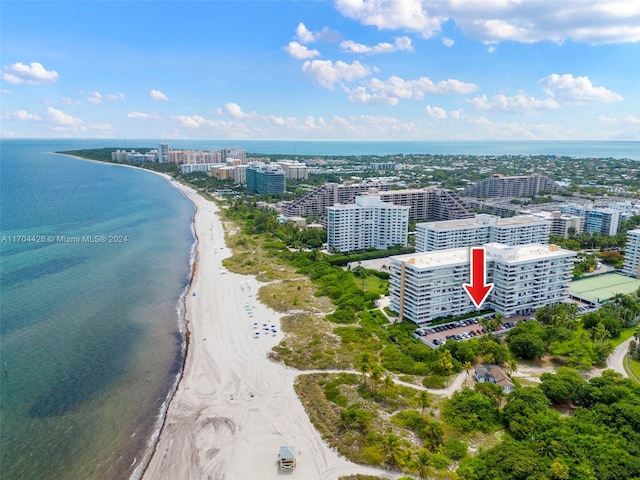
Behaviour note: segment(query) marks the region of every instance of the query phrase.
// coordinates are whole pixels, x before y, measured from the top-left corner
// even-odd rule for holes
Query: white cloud
[[[178,120],[182,126],[194,129],[199,128],[205,125],[210,121],[200,116],[195,115],[189,116],[180,115],[173,118]]]
[[[125,94],[120,92],[121,93],[110,94],[106,96],[107,100],[112,101],[122,100],[125,98]]]
[[[622,96],[603,87],[594,87],[588,77],[584,76],[573,77],[572,74],[559,75],[555,73],[539,80],[539,82],[546,93],[559,101],[576,102],[611,102],[623,100]]]
[[[433,107],[429,105],[427,105],[425,109],[426,114],[430,117],[436,119],[445,119],[448,117],[447,112],[443,109],[439,107]]]
[[[514,41],[526,43],[549,41],[560,43],[567,40],[591,44],[630,43],[640,42],[640,2],[627,0],[564,0],[544,1],[500,0],[443,0],[431,2],[420,0],[335,0],[336,8],[344,16],[360,21],[363,25],[372,25],[382,29],[404,29],[418,32],[428,39],[439,32],[444,21],[453,21],[465,35],[488,44],[504,41]]]
[[[334,63],[329,60],[315,60],[304,62],[301,70],[312,77],[322,86],[326,88],[333,89],[333,85],[337,82],[343,81],[353,81],[368,76],[372,70],[368,67],[363,65],[359,62],[355,61],[350,64],[340,61]]]
[[[94,104],[101,104],[103,101],[102,96],[99,92],[95,91],[89,94],[86,98],[87,101]]]
[[[67,127],[72,127],[77,126],[83,124],[83,121],[78,118],[72,116],[52,107],[47,107],[47,115],[50,121],[60,126]]]
[[[11,95],[15,93],[15,92],[12,91],[7,89],[0,89],[0,94],[5,95]]]
[[[154,112],[155,113],[134,112],[131,112],[127,114],[127,118],[134,119],[161,119],[164,118],[158,115]]]
[[[441,40],[442,44],[447,47],[451,47],[455,44],[454,40],[448,37],[442,37]]]
[[[25,121],[36,122],[43,120],[39,115],[30,113],[26,110],[22,109],[7,114],[3,114],[2,118],[9,120]]]
[[[538,99],[521,94],[508,97],[504,95],[500,94],[498,95],[493,95],[490,100],[486,95],[465,100],[472,105],[478,110],[486,112],[513,113],[523,113],[553,109],[560,107],[558,103],[554,98]]]
[[[169,100],[167,96],[162,92],[158,90],[152,89],[149,94],[151,99],[155,101],[167,101]]]
[[[369,81],[369,88],[375,92],[385,93],[395,97],[409,99],[422,99],[425,92],[437,94],[448,93],[468,94],[477,90],[477,85],[453,79],[444,80],[436,83],[427,77],[421,77],[415,80],[405,80],[397,76],[391,76],[385,81],[374,78]]]
[[[281,126],[286,124],[286,120],[283,117],[274,115],[270,115],[270,120],[273,124]]]
[[[398,98],[390,96],[385,93],[368,93],[364,87],[360,86],[352,89],[345,88],[345,90],[348,94],[348,98],[352,103],[375,104],[390,106],[398,105]]]
[[[250,118],[255,119],[259,117],[255,111],[248,112],[243,112],[241,108],[238,104],[232,102],[228,102],[224,107],[227,113],[236,119],[246,119]]]
[[[448,16],[454,19],[459,28],[473,38],[489,43],[507,40],[529,43],[541,41],[561,42],[568,40],[593,44],[636,42],[640,41],[640,3],[626,0],[562,0],[538,2],[526,2],[518,0],[500,0],[492,1],[470,0],[449,0]]]
[[[50,71],[46,70],[40,62],[33,62],[28,65],[19,62],[11,65],[3,67],[2,80],[14,84],[37,85],[37,84],[52,83],[56,82],[59,76],[57,72],[52,70]]]
[[[414,51],[411,39],[405,36],[394,38],[394,43],[382,42],[374,46],[369,46],[351,41],[344,41],[339,44],[342,51],[350,53],[360,53],[372,55],[385,53],[389,53],[397,51]]]
[[[283,49],[291,56],[297,59],[306,59],[315,57],[320,56],[320,52],[316,49],[309,49],[305,46],[295,41],[292,41]]]
[[[421,33],[425,38],[429,38],[438,33],[445,18],[438,15],[431,15],[424,6],[425,2],[417,0],[336,0],[335,4],[338,11],[346,17],[358,20],[364,25],[375,26],[379,29],[405,29]],[[428,7],[438,8],[437,4],[433,4]]]
[[[606,125],[640,125],[640,117],[636,117],[632,115],[621,117],[613,117],[599,116],[598,119],[600,122]]]
[[[307,29],[307,28],[301,21],[296,28],[296,37],[300,42],[304,44],[309,43],[314,43],[318,41],[337,41],[339,35],[335,32],[330,30],[326,26],[320,31],[313,32]]]
[[[362,86],[350,89],[345,87],[344,89],[349,95],[349,100],[354,103],[376,104],[392,106],[397,104],[400,99],[423,100],[425,93],[439,94],[450,93],[467,94],[478,90],[477,85],[453,79],[444,80],[436,83],[427,77],[421,77],[415,80],[406,80],[396,76],[392,76],[385,80],[372,78]]]

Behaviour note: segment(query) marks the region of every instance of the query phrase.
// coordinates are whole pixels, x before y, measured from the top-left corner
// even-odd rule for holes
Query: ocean
[[[139,170],[87,161],[50,153],[63,150],[110,147],[155,147],[159,140],[92,140],[3,140],[0,144],[0,475],[3,480],[72,479],[126,479],[139,471],[169,394],[174,387],[183,358],[181,300],[188,284],[194,239],[192,229],[193,205],[159,176]],[[640,142],[364,142],[228,140],[168,140],[170,147],[210,150],[239,146],[251,153],[330,156],[407,154],[562,155],[575,157],[640,159]]]
[[[3,480],[68,479],[126,479],[143,459],[163,405],[176,382],[183,358],[180,301],[189,282],[191,252],[194,239],[191,228],[194,206],[162,177],[138,170],[76,159],[46,152],[76,148],[76,141],[59,141],[3,141],[1,146],[0,289],[0,476]]]

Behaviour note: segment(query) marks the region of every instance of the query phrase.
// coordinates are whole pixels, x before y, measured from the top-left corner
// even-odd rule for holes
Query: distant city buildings
[[[495,174],[488,178],[468,187],[464,195],[482,197],[519,197],[536,195],[542,192],[554,192],[558,190],[558,185],[547,176],[539,174],[533,174],[525,176],[504,176],[499,174]]]
[[[169,145],[165,143],[159,143],[158,146],[157,154],[157,158],[159,163],[168,163],[169,161]]]
[[[220,150],[221,162],[225,162],[229,159],[235,159],[239,160],[242,164],[246,163],[246,152],[244,149],[236,147],[228,147]]]
[[[277,165],[254,163],[249,165],[245,172],[246,178],[246,190],[251,193],[262,194],[280,194],[286,192],[286,183],[284,171]]]
[[[379,191],[389,190],[390,186],[389,183],[367,182],[365,183],[349,183],[345,184],[327,183],[318,187],[301,197],[291,202],[284,207],[284,214],[288,217],[296,216],[326,218],[326,211],[327,207],[337,204],[351,204],[355,202],[355,197],[375,187]]]
[[[630,230],[627,233],[627,241],[625,247],[624,263],[622,273],[631,277],[640,278],[640,229]]]
[[[571,204],[569,205],[560,206],[560,212],[567,214],[576,215],[583,218],[584,232],[592,234],[597,233],[608,235],[616,235],[619,229],[620,217],[621,211],[608,208],[593,207]]]
[[[474,217],[473,211],[463,203],[455,193],[436,187],[430,187],[422,189],[412,189],[390,190],[390,185],[384,182],[380,183],[371,182],[356,184],[341,184],[329,183],[317,188],[304,196],[290,203],[284,207],[285,216],[301,216],[305,217],[314,216],[319,217],[322,221],[326,221],[327,207],[337,204],[353,204],[357,195],[371,195],[378,196],[381,201],[396,205],[409,206],[409,219],[414,221],[435,220],[445,220]]]
[[[395,245],[407,246],[409,207],[396,205],[381,201],[379,196],[372,195],[370,196],[356,196],[355,204],[345,205],[337,204],[327,208],[327,228],[328,250],[334,252],[349,253],[367,250],[368,248],[385,249]]]
[[[279,165],[284,172],[286,179],[299,180],[307,179],[309,171],[307,166],[303,163],[297,161],[289,160],[281,160],[273,163],[276,165]]]
[[[214,163],[188,163],[180,165],[181,174],[187,174],[195,172],[209,172],[220,164]]]
[[[526,212],[527,214],[547,221],[550,225],[550,235],[557,236],[561,236],[565,238],[569,238],[573,234],[583,233],[583,218],[577,215],[566,214],[559,211],[554,211],[550,212],[546,211],[531,210]]]
[[[547,244],[549,240],[550,228],[550,222],[530,216],[517,216],[509,218],[501,218],[493,215],[479,214],[472,218],[426,223],[420,223],[416,225],[416,252],[423,252],[481,245],[487,243],[500,243],[511,246],[535,243]]]
[[[509,317],[518,314],[530,315],[540,307],[564,302],[569,294],[568,286],[576,252],[561,249],[555,245],[535,244],[512,246],[495,243],[484,244],[486,255],[486,281],[495,285],[483,306]],[[399,313],[400,319],[407,319],[419,325],[426,324],[442,317],[463,315],[477,310],[462,285],[470,280],[470,248],[461,248],[418,253],[391,257],[390,298],[390,309]]]
[[[147,153],[141,153],[134,150],[127,151],[123,150],[117,150],[111,153],[112,161],[120,163],[125,162],[137,163],[150,162],[155,162],[157,157],[157,152],[154,150],[152,150]]]

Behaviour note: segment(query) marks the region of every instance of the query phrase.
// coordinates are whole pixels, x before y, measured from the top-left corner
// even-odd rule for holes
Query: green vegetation
[[[503,420],[511,436],[496,447],[481,452],[476,456],[463,459],[457,471],[459,478],[480,480],[502,478],[515,479],[603,479],[638,478],[640,474],[640,387],[612,371],[604,371],[603,376],[579,383],[578,375],[567,370],[558,374],[561,378],[551,387],[551,378],[545,378],[548,391],[565,401],[568,394],[575,408],[572,415],[562,418],[552,406],[542,387],[518,389],[507,396],[506,404],[502,411]]]

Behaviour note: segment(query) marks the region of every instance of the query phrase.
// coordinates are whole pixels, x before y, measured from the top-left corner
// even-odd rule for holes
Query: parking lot
[[[476,337],[480,337],[488,332],[482,326],[477,318],[464,320],[437,325],[421,327],[415,330],[416,337],[421,339],[424,343],[433,348],[437,348],[448,340],[463,341]],[[505,333],[516,325],[518,320],[514,320],[510,319],[505,321],[498,329],[497,334]]]

